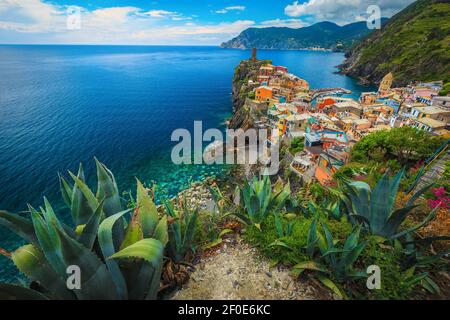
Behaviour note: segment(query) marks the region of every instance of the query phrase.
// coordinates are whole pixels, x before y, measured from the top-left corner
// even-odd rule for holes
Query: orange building
[[[255,99],[261,102],[266,101],[267,101],[273,98],[273,92],[272,88],[265,86],[261,86],[255,89]]]
[[[326,98],[318,100],[317,104],[317,108],[320,110],[324,109],[325,107],[333,105],[333,104],[337,102],[333,99],[328,97],[329,98]]]

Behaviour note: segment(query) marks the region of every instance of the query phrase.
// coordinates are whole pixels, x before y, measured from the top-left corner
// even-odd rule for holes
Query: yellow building
[[[389,94],[392,85],[393,79],[393,75],[391,72],[384,76],[381,82],[379,87],[378,94],[381,96],[385,96]]]

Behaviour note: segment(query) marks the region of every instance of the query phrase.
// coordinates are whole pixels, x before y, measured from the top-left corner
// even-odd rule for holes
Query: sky
[[[0,44],[125,44],[148,45],[217,45],[234,37],[247,28],[252,27],[289,27],[298,28],[322,21],[331,21],[341,25],[363,20],[367,17],[367,8],[371,5],[378,5],[383,17],[390,17],[414,1],[412,0],[234,0],[163,0],[157,1],[145,0],[0,0]]]

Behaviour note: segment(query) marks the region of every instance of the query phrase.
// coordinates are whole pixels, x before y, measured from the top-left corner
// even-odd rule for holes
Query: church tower
[[[387,95],[390,91],[392,85],[393,79],[393,75],[391,72],[386,75],[385,75],[381,81],[378,92],[378,94],[382,96]]]
[[[251,60],[254,62],[258,61],[257,60],[257,56],[256,58],[257,53],[257,49],[256,48],[252,48],[252,55]]]

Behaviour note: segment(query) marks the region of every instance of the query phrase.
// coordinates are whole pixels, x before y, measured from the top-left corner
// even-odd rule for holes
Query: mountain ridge
[[[258,49],[287,49],[293,50],[317,48],[336,51],[344,51],[348,49],[357,41],[365,36],[373,30],[368,29],[365,21],[356,22],[341,26],[329,21],[322,21],[307,27],[300,28],[278,27],[255,28],[255,27],[249,28],[243,31],[236,37],[228,41],[221,44],[221,48],[230,48],[249,49],[255,47]],[[386,22],[388,18],[383,18],[382,23]]]

